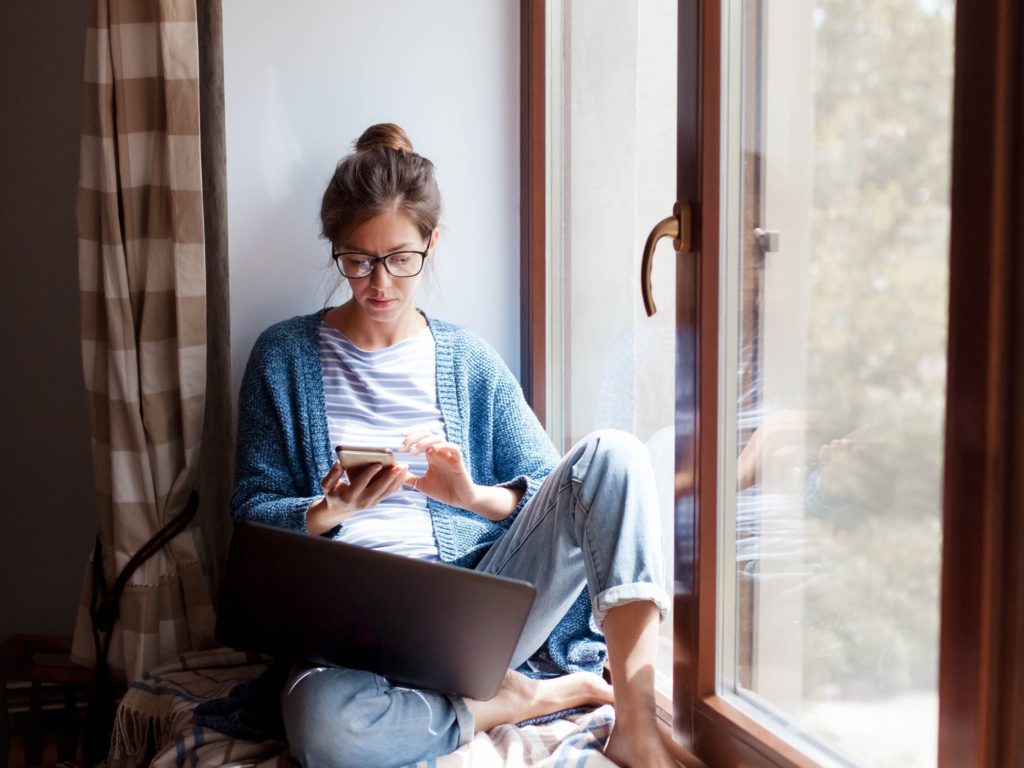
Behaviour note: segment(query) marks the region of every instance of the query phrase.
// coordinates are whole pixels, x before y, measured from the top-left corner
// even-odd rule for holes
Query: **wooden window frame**
[[[1024,477],[1024,231],[1024,8],[1014,0],[992,0],[984,3],[956,3],[948,376],[944,492],[944,526],[939,693],[939,766],[1024,766]]]
[[[1024,9],[1014,0],[956,4],[951,204],[949,324],[944,481],[938,751],[940,768],[1024,765],[1024,218]],[[679,739],[710,765],[814,766],[811,759],[716,694],[717,396],[720,108],[721,102],[721,0],[681,0],[679,19],[679,199],[693,201],[694,249],[677,263],[677,321],[682,333],[692,333],[693,347],[676,352],[682,363],[699,361],[700,381],[693,381],[697,432],[677,443],[677,475],[688,480],[677,493],[674,726]],[[521,238],[522,380],[528,399],[542,421],[545,417],[546,346],[545,229],[545,119],[544,0],[521,0]]]
[[[1024,520],[1024,478],[1012,469],[1024,466],[1024,347],[1014,339],[1024,339],[1024,101],[1024,11],[1011,0],[957,5],[955,28],[954,130],[951,188],[950,285],[939,694],[939,767],[1024,765]],[[685,277],[699,285],[699,305],[681,309],[680,326],[693,325],[700,362],[698,442],[703,463],[692,465],[694,503],[676,508],[693,510],[690,519],[677,520],[677,529],[692,536],[677,543],[679,564],[690,567],[676,579],[685,586],[676,602],[676,732],[710,765],[814,766],[814,761],[716,695],[716,658],[717,432],[718,244],[721,26],[721,2],[690,0],[682,3],[680,42],[692,52],[680,56],[681,93],[680,126],[686,109],[698,110],[699,137],[680,137],[681,196],[698,189],[697,258]]]
[[[542,423],[547,427],[546,400],[547,352],[546,239],[547,198],[546,185],[546,57],[545,0],[520,0],[520,141],[521,151],[520,174],[520,313],[521,383],[527,400]]]

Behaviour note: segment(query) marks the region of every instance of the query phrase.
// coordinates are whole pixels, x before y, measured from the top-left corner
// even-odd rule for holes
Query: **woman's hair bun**
[[[408,136],[402,128],[392,123],[382,123],[367,128],[355,143],[355,150],[339,162],[322,198],[320,215],[323,236],[336,246],[341,246],[353,230],[377,214],[398,210],[417,226],[425,239],[437,228],[441,213],[441,200],[431,161],[414,151]]]
[[[405,131],[399,126],[393,123],[382,123],[369,126],[355,142],[355,151],[360,152],[370,150],[376,147],[395,150],[402,150],[410,153],[414,151],[411,141]]]

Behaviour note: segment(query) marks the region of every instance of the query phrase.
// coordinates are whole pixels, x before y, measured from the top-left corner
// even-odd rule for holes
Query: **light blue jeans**
[[[600,627],[609,608],[638,600],[652,600],[666,616],[669,600],[662,586],[661,544],[654,477],[645,447],[631,434],[609,430],[591,434],[572,448],[478,565],[477,570],[532,582],[538,593],[510,665],[516,669],[540,648],[587,584],[590,588],[596,622]],[[282,694],[283,717],[291,751],[305,768],[401,766],[449,753],[474,737],[474,720],[462,697],[396,686],[377,674],[344,668],[307,666],[294,668]]]

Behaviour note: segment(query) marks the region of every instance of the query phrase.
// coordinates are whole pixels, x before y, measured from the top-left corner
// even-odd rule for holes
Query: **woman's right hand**
[[[313,535],[319,535],[348,520],[360,511],[374,507],[382,500],[402,487],[408,467],[402,464],[384,469],[380,464],[370,465],[350,477],[336,460],[329,472],[321,481],[323,498],[312,504],[307,513],[307,528]]]

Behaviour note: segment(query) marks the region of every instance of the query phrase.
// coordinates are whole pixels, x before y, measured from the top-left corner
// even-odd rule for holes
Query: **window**
[[[789,3],[678,1],[677,200],[690,201],[694,214],[693,249],[676,257],[676,336],[674,713],[677,736],[711,766],[876,764],[879,718],[858,735],[836,710],[871,695],[900,702],[894,712],[929,712],[929,723],[904,743],[925,765],[958,766],[1024,764],[1024,481],[1021,477],[1024,398],[1024,217],[1024,11],[1010,0],[952,6],[942,0]],[[538,262],[538,234],[555,221],[576,228],[572,205],[551,220],[534,165],[524,173],[524,250],[524,306],[543,305],[545,334],[576,317],[545,291],[557,279]],[[564,147],[529,120],[547,109],[535,73],[543,58],[544,3],[524,0],[524,40],[533,36],[524,76],[524,156],[555,158]],[[573,390],[563,382],[540,393],[550,428],[572,422]],[[864,110],[873,69],[897,68],[894,99],[880,114]],[[532,383],[548,380],[549,349],[564,337],[560,330],[539,346],[536,326],[524,333]],[[857,275],[848,242],[872,241],[902,248],[890,264],[872,250],[873,273]],[[953,63],[952,138],[919,132],[921,122],[941,123]],[[827,471],[870,442],[866,485],[850,467],[829,479]],[[829,633],[854,635],[855,660],[820,654]],[[897,295],[902,288],[918,288],[928,309],[906,302],[886,310],[871,294]],[[918,323],[914,332],[875,337],[865,330],[893,317]],[[845,604],[881,600],[840,614],[822,584],[849,587]],[[756,433],[763,444],[750,465],[737,461]],[[912,455],[920,474],[893,471],[894,459]],[[925,261],[948,241],[948,267]],[[879,358],[849,357],[853,339]],[[903,559],[879,551],[888,542],[907,547]],[[596,10],[565,0],[574,16]],[[787,537],[806,543],[803,548],[775,547]],[[918,60],[915,36],[932,43]],[[863,202],[839,194],[866,188]],[[646,222],[648,226],[671,207],[671,198]],[[871,569],[878,555],[894,572]],[[894,618],[886,627],[870,626],[880,615]],[[861,119],[863,145],[850,142]],[[857,582],[857,567],[879,583]],[[897,366],[885,377],[878,366],[887,360]],[[901,48],[887,61],[881,44]],[[868,212],[862,221],[851,211],[863,203]],[[926,567],[904,568],[918,554]]]
[[[819,1],[799,4],[723,3],[722,189],[720,201],[719,528],[719,694],[826,763],[900,767],[935,765],[937,741],[942,452],[945,406],[953,3]]]
[[[658,482],[667,593],[671,594],[674,421],[673,364],[674,336],[674,262],[672,249],[664,243],[657,254],[659,313],[649,319],[644,311],[640,288],[640,249],[650,221],[663,217],[664,200],[671,199],[675,184],[675,0],[646,0],[642,3],[605,3],[598,14],[590,2],[548,0],[545,36],[547,67],[546,249],[547,303],[545,426],[562,452],[597,428],[617,428],[635,435],[647,446]],[[671,691],[671,622],[663,622],[657,688],[668,698]]]

